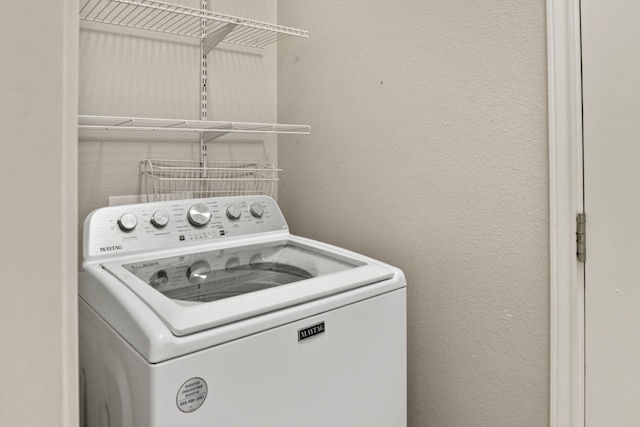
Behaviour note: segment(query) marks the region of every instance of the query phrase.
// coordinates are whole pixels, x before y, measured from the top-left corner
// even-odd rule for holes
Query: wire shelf
[[[228,133],[253,133],[310,134],[310,125],[234,122],[193,120],[150,118],[78,115],[78,128],[83,129],[106,130],[136,130],[170,132],[187,132],[223,134]]]
[[[192,8],[151,0],[81,0],[80,19],[88,21],[110,24],[126,27],[196,38],[218,39],[226,43],[257,48],[262,48],[283,38],[291,36],[308,37],[308,31],[226,15],[206,10]]]
[[[160,201],[199,198],[248,195],[265,195],[273,197],[277,186],[279,169],[272,166],[251,162],[208,162],[204,168],[199,161],[177,160],[152,160],[148,159],[141,162],[141,173],[144,178],[147,201]]]

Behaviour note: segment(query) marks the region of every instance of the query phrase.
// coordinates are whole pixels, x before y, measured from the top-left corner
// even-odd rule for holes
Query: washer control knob
[[[237,204],[232,204],[226,207],[226,215],[229,219],[236,220],[240,218],[241,214],[241,207]]]
[[[169,280],[167,272],[164,270],[159,270],[159,271],[150,277],[149,284],[154,288],[158,288],[163,286],[167,284]]]
[[[251,215],[257,218],[261,218],[263,216],[264,212],[264,207],[261,203],[257,202],[253,202],[250,207],[250,211]]]
[[[249,265],[253,267],[260,263],[264,262],[264,258],[262,254],[260,253],[256,253],[251,257],[249,261]]]
[[[136,216],[130,213],[125,213],[118,219],[117,223],[119,227],[122,231],[132,231],[137,225],[137,220]]]
[[[188,281],[193,284],[200,284],[206,280],[211,270],[209,264],[205,261],[197,261],[188,268],[186,273]]]
[[[168,213],[165,211],[157,211],[153,213],[153,214],[150,221],[152,225],[156,227],[157,228],[161,228],[165,226],[169,223],[170,218]]]
[[[210,221],[211,217],[211,213],[208,207],[202,203],[198,203],[191,206],[187,214],[188,221],[193,225],[197,227],[202,227],[206,225]]]
[[[229,259],[228,259],[225,265],[225,269],[228,271],[231,271],[240,267],[241,266],[240,259],[237,257],[233,257]]]

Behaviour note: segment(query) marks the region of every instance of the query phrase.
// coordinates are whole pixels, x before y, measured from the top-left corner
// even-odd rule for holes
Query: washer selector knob
[[[228,259],[226,263],[225,264],[225,270],[229,271],[233,271],[235,269],[239,268],[241,265],[240,259],[237,257],[233,257],[229,259]]]
[[[157,211],[153,213],[153,214],[150,221],[152,225],[156,227],[157,228],[162,228],[168,224],[170,219],[169,214],[165,211]]]
[[[165,285],[169,282],[168,274],[167,274],[166,270],[161,270],[152,275],[149,281],[149,283],[152,287],[156,289]]]
[[[187,214],[188,221],[193,225],[197,227],[202,227],[206,225],[210,221],[211,217],[211,213],[208,207],[202,203],[198,203],[191,206]]]
[[[253,202],[250,207],[250,211],[251,215],[257,218],[261,218],[263,216],[264,212],[264,207],[261,203],[257,202]]]
[[[137,225],[137,217],[133,214],[129,213],[125,213],[118,219],[117,223],[119,227],[122,231],[132,231]]]
[[[241,214],[241,207],[237,204],[232,204],[226,207],[226,215],[229,219],[236,220],[240,218]]]
[[[199,284],[205,281],[211,271],[209,264],[205,261],[197,261],[188,268],[186,273],[188,281],[193,284]]]

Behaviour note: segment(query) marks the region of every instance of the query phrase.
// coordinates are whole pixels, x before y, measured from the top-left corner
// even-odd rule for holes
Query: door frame
[[[584,264],[578,262],[576,255],[576,215],[584,209],[583,186],[581,45],[580,28],[580,0],[547,0],[547,43],[548,77],[550,231],[550,427],[584,427],[584,375],[585,369],[584,356]]]

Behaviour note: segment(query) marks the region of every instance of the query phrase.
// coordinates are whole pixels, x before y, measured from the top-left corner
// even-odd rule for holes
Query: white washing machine
[[[81,417],[85,427],[289,427],[397,427],[406,426],[406,280],[400,269],[331,245],[291,235],[276,201],[263,195],[238,197],[186,200],[101,208],[88,215],[84,225],[84,265],[79,277],[79,305],[81,389]]]

